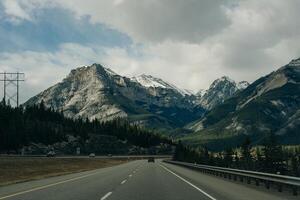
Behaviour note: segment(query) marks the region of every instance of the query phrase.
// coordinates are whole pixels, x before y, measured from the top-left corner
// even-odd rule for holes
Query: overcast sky
[[[212,81],[224,75],[228,76],[237,81],[246,80],[250,82],[274,70],[287,63],[292,59],[300,57],[300,0],[144,0],[0,0],[0,71],[21,71],[26,73],[26,81],[22,86],[21,100],[23,101],[59,81],[67,75],[71,69],[81,66],[98,62],[124,76],[134,76],[144,73],[159,77],[180,87],[196,91],[207,88]]]

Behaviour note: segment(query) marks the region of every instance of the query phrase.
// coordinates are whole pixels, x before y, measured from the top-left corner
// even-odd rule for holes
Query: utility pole
[[[3,98],[5,102],[8,101],[13,101],[15,102],[17,107],[19,106],[19,85],[20,81],[25,81],[25,74],[23,73],[18,72],[14,73],[8,72],[2,72],[4,73],[0,73],[0,82],[1,80],[4,84],[3,85],[4,96]],[[11,89],[10,92],[8,92],[8,87],[12,88]]]
[[[17,85],[16,84],[17,90],[17,107],[19,107],[19,73],[17,73],[17,77],[16,81]]]
[[[3,75],[4,77],[3,76],[4,85],[4,102],[6,98],[6,73],[5,71]]]

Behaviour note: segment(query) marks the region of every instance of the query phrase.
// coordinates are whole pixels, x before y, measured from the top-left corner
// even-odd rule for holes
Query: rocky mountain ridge
[[[94,65],[81,67],[73,70],[70,73],[65,79],[28,100],[24,105],[27,106],[37,104],[43,101],[46,106],[58,110],[62,110],[66,117],[97,119],[102,120],[109,120],[117,118],[127,118],[133,122],[140,124],[158,128],[173,128],[182,125],[188,121],[197,119],[203,115],[204,109],[192,103],[192,98],[187,98],[180,92],[173,88],[165,87],[145,87],[138,82],[126,77],[121,76],[109,69],[97,64],[92,64]]]
[[[193,143],[196,141],[206,143],[214,148],[224,145],[237,145],[241,138],[247,136],[251,137],[254,143],[261,143],[267,134],[274,134],[281,138],[279,142],[287,144],[299,144],[300,138],[299,132],[300,126],[300,59],[290,61],[290,63],[267,75],[257,80],[231,98],[226,100],[220,105],[215,107],[202,118],[190,124],[188,128],[196,132],[185,139]]]
[[[216,106],[223,103],[225,100],[231,97],[237,93],[238,91],[242,91],[243,90],[249,86],[249,84],[247,81],[243,81],[239,82],[238,83],[226,76],[224,76],[218,79],[217,79],[210,85],[209,89],[205,90],[206,91],[201,90],[197,93],[198,101],[197,99],[198,104],[205,108],[205,109],[210,110]]]
[[[30,105],[39,104],[42,100],[46,106],[51,107],[56,110],[62,110],[65,116],[75,118],[87,118],[91,120],[98,119],[102,121],[111,120],[117,118],[127,118],[133,123],[144,125],[152,128],[167,129],[171,129],[181,127],[190,122],[201,118],[207,110],[212,108],[231,96],[238,90],[235,82],[226,77],[215,81],[208,91],[207,90],[203,97],[209,99],[208,97],[215,98],[213,95],[219,95],[219,99],[208,106],[204,107],[203,101],[200,101],[201,97],[193,94],[187,90],[181,89],[159,78],[144,74],[139,76],[130,78],[119,75],[110,69],[106,68],[99,64],[92,64],[94,65],[80,67],[71,71],[65,79],[28,100],[24,105],[26,106]],[[231,84],[229,88],[228,84]]]

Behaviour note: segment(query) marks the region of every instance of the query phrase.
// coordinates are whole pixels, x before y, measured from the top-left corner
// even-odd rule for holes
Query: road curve
[[[112,167],[80,173],[73,174],[16,184],[3,187],[0,187],[0,200],[62,200],[170,200],[252,200],[273,200],[296,199],[300,197],[295,197],[287,193],[279,193],[276,191],[268,191],[263,188],[258,188],[254,186],[242,185],[215,177],[200,173],[196,171],[182,167],[157,161],[154,163],[149,163],[145,160],[139,160]]]

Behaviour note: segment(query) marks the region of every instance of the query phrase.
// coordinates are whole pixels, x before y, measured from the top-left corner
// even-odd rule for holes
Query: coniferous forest
[[[206,147],[196,148],[191,147],[184,145],[179,141],[176,147],[173,159],[179,161],[215,166],[239,169],[246,170],[256,171],[279,174],[283,175],[300,176],[300,146],[293,147],[289,147],[285,146],[279,144],[275,135],[273,134],[268,134],[261,145],[257,146],[253,146],[250,139],[248,137],[242,142],[238,148],[228,148],[221,152],[210,152]]]
[[[101,122],[97,120],[90,121],[87,119],[74,119],[66,118],[63,114],[50,108],[46,108],[43,103],[39,105],[25,108],[21,107],[16,108],[6,105],[3,100],[0,106],[0,152],[5,153],[11,152],[15,153],[19,152],[22,147],[34,144],[39,144],[49,146],[56,144],[66,144],[73,147],[61,153],[74,153],[75,147],[81,147],[82,151],[86,153],[92,152],[101,153],[128,153],[129,147],[145,148],[144,149],[163,144],[170,146],[171,142],[170,140],[158,134],[141,128],[135,125],[131,125],[127,121],[120,119],[107,122]]]

